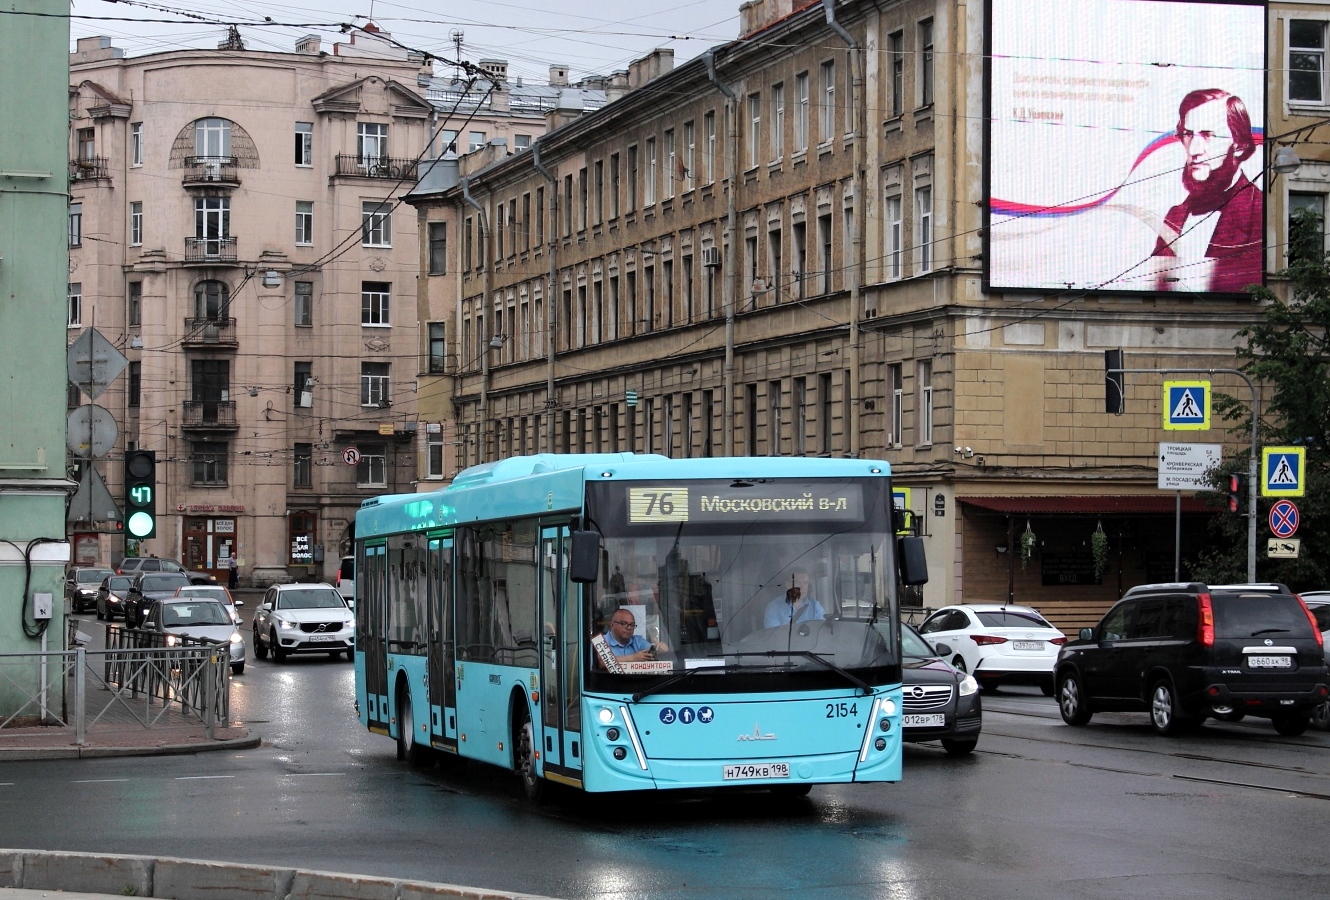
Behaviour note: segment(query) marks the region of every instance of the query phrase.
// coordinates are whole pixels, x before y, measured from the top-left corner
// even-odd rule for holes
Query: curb
[[[251,735],[246,737],[204,742],[121,747],[105,746],[90,746],[80,747],[73,745],[57,747],[7,748],[0,747],[0,762],[49,759],[99,758],[114,757],[179,755],[230,750],[252,749],[261,746],[262,737]],[[4,870],[0,867],[0,887],[4,882]]]
[[[0,849],[0,888],[70,892],[178,900],[441,900],[448,897],[463,900],[549,900],[540,896],[441,883],[411,881],[279,867],[218,863],[178,858]]]

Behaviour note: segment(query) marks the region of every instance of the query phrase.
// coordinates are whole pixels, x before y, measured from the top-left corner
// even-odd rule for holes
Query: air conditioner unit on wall
[[[718,268],[722,266],[720,249],[716,247],[708,247],[702,249],[702,265],[707,268]]]

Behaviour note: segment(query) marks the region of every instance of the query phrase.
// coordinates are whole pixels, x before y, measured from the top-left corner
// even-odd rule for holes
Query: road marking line
[[[340,776],[346,774],[342,772],[314,772],[302,773],[285,773],[286,777],[298,777],[321,776]]]
[[[120,778],[118,779],[104,779],[82,780],[76,780],[70,783],[80,784],[78,783],[108,783],[127,782],[130,780],[126,778]]]
[[[233,775],[214,775],[210,776],[177,776],[174,780],[198,780],[221,779],[227,779],[237,777]]]

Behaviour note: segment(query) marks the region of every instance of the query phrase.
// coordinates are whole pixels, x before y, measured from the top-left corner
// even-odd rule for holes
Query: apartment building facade
[[[988,129],[1009,116],[990,112],[991,23],[987,6],[928,2],[792,4],[770,0],[741,7],[741,38],[678,68],[635,80],[628,95],[552,130],[527,155],[464,159],[456,187],[422,185],[411,196],[425,227],[450,236],[422,272],[421,290],[434,309],[438,374],[422,384],[422,418],[436,423],[440,478],[465,465],[526,453],[639,450],[679,457],[721,455],[847,455],[888,459],[928,550],[933,577],[916,601],[934,607],[961,600],[1031,602],[1068,628],[1091,620],[1130,584],[1173,578],[1174,493],[1157,489],[1157,445],[1171,436],[1162,428],[1161,376],[1131,376],[1122,416],[1104,411],[1104,350],[1122,348],[1135,369],[1232,368],[1235,332],[1261,312],[1244,292],[1002,288],[984,256],[993,250]],[[1182,499],[1183,556],[1204,545],[1210,508],[1190,493]],[[1162,121],[1139,140],[1177,144],[1177,97],[1171,93],[1160,102]],[[1276,205],[1265,217],[1266,269],[1278,270],[1284,208]],[[1234,452],[1248,437],[1216,421],[1203,439]],[[1281,13],[1268,16],[1271,52],[1283,48]],[[1108,562],[1096,564],[1090,547],[1100,529],[1108,536]],[[1153,4],[1155,20],[1180,29],[1170,16],[1185,4]],[[1219,375],[1213,388],[1240,395],[1241,382]],[[1152,260],[1150,243],[1114,251]],[[1097,240],[1108,247],[1119,233],[1106,229]],[[1273,77],[1268,104],[1286,88]]]
[[[157,451],[157,536],[127,551],[179,558],[189,566],[223,574],[234,556],[247,582],[328,575],[349,545],[356,507],[368,495],[412,489],[415,479],[415,379],[420,367],[414,284],[419,250],[411,215],[398,207],[434,134],[435,110],[416,89],[423,62],[387,44],[363,53],[375,35],[359,34],[359,43],[322,51],[317,38],[304,39],[292,53],[253,52],[236,45],[125,58],[104,39],[81,39],[71,61],[69,105],[70,261],[66,320],[70,338],[93,326],[129,358],[129,368],[97,402],[112,413],[119,429],[117,447]],[[110,562],[123,551],[113,526],[93,521],[70,526],[98,537],[98,556]],[[112,454],[103,474],[117,494],[121,454]]]

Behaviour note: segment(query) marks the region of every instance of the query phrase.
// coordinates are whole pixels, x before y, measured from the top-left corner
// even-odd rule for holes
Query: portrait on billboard
[[[1265,15],[1262,5],[1171,0],[990,0],[987,280],[991,289],[1213,292],[1238,293],[1263,281],[1263,159]]]

